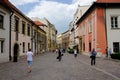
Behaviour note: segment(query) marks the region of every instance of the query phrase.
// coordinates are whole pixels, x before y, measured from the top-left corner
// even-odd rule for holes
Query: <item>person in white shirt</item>
[[[31,72],[31,67],[33,59],[33,51],[32,53],[31,49],[29,49],[26,55],[27,58],[28,68],[27,67],[28,72]]]
[[[74,56],[76,59],[77,55],[77,51],[78,50],[74,49]]]

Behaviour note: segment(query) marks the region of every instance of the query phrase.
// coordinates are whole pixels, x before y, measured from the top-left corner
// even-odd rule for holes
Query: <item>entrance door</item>
[[[14,53],[13,58],[13,62],[17,62],[18,60],[18,52],[19,46],[20,45],[16,44],[14,46]]]
[[[80,37],[79,42],[80,47],[79,45],[79,48],[81,54],[82,52],[82,37]]]

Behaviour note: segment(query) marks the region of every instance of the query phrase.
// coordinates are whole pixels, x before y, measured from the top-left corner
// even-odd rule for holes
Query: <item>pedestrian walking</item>
[[[33,53],[30,48],[27,52],[26,56],[28,65],[27,70],[29,73],[30,73],[32,69],[31,69],[33,58]]]
[[[112,51],[111,48],[109,48],[108,53],[108,58],[109,60],[111,53],[112,55]]]
[[[108,46],[106,49],[106,56],[108,59]]]
[[[60,49],[58,49],[58,55],[57,59],[60,61],[61,61],[63,54],[62,54]]]
[[[58,49],[56,47],[55,53],[58,53]]]
[[[74,49],[74,56],[76,59],[77,55],[77,51],[78,50]]]
[[[94,48],[91,53],[91,57],[90,55],[91,61],[91,65],[95,65],[96,61],[96,55],[97,53]]]

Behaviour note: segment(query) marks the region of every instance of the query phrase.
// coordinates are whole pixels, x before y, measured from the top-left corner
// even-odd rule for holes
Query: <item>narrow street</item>
[[[76,57],[75,59],[73,54],[71,54],[65,53],[63,57],[61,62],[58,62],[56,58],[57,56],[57,54],[55,53],[44,53],[46,54],[39,55],[34,57],[34,59],[32,67],[32,71],[31,73],[27,73],[27,69],[26,71],[27,65],[26,60],[23,58],[21,59],[16,63],[11,62],[3,63],[0,64],[0,80],[120,80],[120,61],[115,61],[102,58],[97,58],[97,64],[95,66],[91,66],[90,63],[90,58],[88,56],[82,55],[78,55],[77,59]]]

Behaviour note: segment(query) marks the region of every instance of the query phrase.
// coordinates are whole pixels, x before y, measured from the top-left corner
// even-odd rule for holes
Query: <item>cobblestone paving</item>
[[[120,80],[120,61],[115,61],[110,59],[110,60],[102,58],[97,58],[97,64],[95,66],[91,66],[90,63],[90,58],[88,56],[82,55],[78,55],[77,59],[76,57],[75,59],[73,54],[71,54],[65,53],[63,57],[61,62],[58,62],[56,58],[57,56],[57,54],[53,53],[44,53],[46,54],[39,55],[34,57],[34,59],[32,67],[32,71],[31,73],[27,73],[26,66],[27,68],[27,64],[25,59],[23,58],[21,59],[16,63],[11,62],[3,63],[0,64],[0,80]]]

